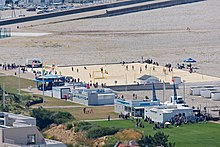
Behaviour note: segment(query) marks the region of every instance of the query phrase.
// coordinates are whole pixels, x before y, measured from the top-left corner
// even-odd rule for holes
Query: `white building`
[[[3,147],[66,147],[66,145],[61,142],[45,139],[42,135],[38,130],[36,126],[36,120],[35,118],[26,116],[8,113],[4,112],[0,112],[0,146]]]
[[[70,94],[71,88],[67,86],[62,86],[60,87],[52,87],[52,97],[58,98],[61,99],[67,99],[69,92]]]
[[[144,110],[146,107],[151,108],[154,106],[158,106],[160,105],[160,101],[159,100],[153,101],[137,100],[130,100],[126,101],[122,99],[115,99],[114,106],[114,111],[117,113],[125,115],[128,114],[131,116],[136,117],[143,117],[144,115]]]
[[[220,92],[211,92],[211,100],[216,101],[220,101]]]
[[[79,87],[81,88],[72,89],[72,90],[69,97],[72,101],[86,105],[94,105],[92,106],[101,105],[112,105],[114,104],[114,100],[116,96],[114,92],[111,89],[107,88],[100,88],[88,89],[84,87]]]
[[[152,108],[148,107],[145,108],[145,118],[147,117],[151,119],[151,120],[156,122],[165,123],[166,121],[170,121],[175,115],[177,115],[181,114],[182,116],[189,117],[193,115],[193,109],[187,106],[179,105],[164,105],[160,106],[156,106]]]

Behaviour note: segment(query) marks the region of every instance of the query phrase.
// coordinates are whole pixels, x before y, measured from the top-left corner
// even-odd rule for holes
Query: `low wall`
[[[112,10],[108,11],[107,16],[113,16],[125,14],[130,13],[142,11],[148,10],[161,8],[175,6],[175,5],[179,5],[184,4],[198,2],[203,1],[205,0],[169,0],[171,1],[160,2],[151,4],[147,4],[139,6],[135,6],[133,7],[120,9]]]
[[[133,4],[144,2],[151,1],[153,0],[129,0],[131,1],[126,1],[114,3],[108,4],[104,4],[96,6],[92,6],[83,8],[79,8],[71,10],[69,10],[58,12],[51,13],[38,15],[26,17],[18,18],[7,20],[0,21],[0,26],[12,24],[25,22],[37,20],[50,18],[62,16],[68,15],[81,13],[86,12],[99,10],[122,6]]]
[[[74,102],[75,102],[88,106],[88,100],[87,100],[80,98],[74,97],[69,98]]]
[[[135,91],[148,90],[152,90],[152,86],[153,88],[152,84],[138,84],[140,85],[136,84],[138,85],[122,85],[108,86],[106,87],[113,89],[111,90],[120,91]],[[155,84],[155,89],[158,90],[163,90],[163,83],[155,83],[154,86]],[[169,83],[165,83],[165,88],[168,89],[173,89],[173,85],[172,85]],[[179,87],[177,84],[176,86],[177,90]]]

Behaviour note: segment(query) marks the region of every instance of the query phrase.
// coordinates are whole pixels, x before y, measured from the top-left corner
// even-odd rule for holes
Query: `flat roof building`
[[[125,115],[129,114],[130,116],[137,117],[143,117],[144,115],[144,108],[147,107],[151,107],[160,105],[160,101],[159,100],[153,101],[137,100],[128,100],[128,101],[121,99],[115,99],[114,104],[114,111],[117,113]]]
[[[81,88],[72,89],[72,90],[69,97],[70,97],[71,100],[75,102],[90,106],[90,105],[94,106],[99,105],[112,105],[114,104],[114,100],[116,96],[114,92],[111,89],[107,88],[96,88],[88,89],[84,87],[79,87]]]
[[[37,128],[36,125],[36,120],[35,118],[22,115],[18,114],[13,114],[4,112],[0,112],[0,146],[3,147],[51,147],[66,147],[66,145],[61,142],[45,139]]]
[[[157,122],[164,123],[168,121],[172,121],[170,120],[177,115],[177,116],[181,115],[179,116],[189,117],[193,116],[193,109],[189,107],[186,105],[180,105],[176,104],[178,105],[166,105],[156,106],[152,108],[148,107],[145,108],[145,118],[150,118],[152,121]]]

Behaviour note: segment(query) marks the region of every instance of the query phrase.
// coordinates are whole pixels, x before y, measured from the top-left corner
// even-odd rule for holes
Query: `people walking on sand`
[[[126,65],[126,70],[128,70],[128,65]]]
[[[78,74],[79,70],[77,67],[77,72]]]
[[[155,66],[153,66],[153,71],[155,71]]]
[[[140,67],[140,74],[142,71],[142,67]]]
[[[125,62],[124,60],[122,63],[123,67],[125,63]]]
[[[147,63],[145,66],[145,70],[147,70]]]
[[[190,27],[187,27],[186,30],[190,32],[191,28],[190,30]]]
[[[74,68],[72,66],[72,71],[74,71]]]
[[[132,70],[134,70],[134,65],[132,65]]]

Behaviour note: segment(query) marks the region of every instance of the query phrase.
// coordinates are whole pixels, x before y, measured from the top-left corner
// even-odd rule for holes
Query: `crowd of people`
[[[85,114],[89,114],[93,113],[93,109],[92,108],[88,108],[84,107],[83,110],[84,115]]]
[[[2,70],[12,70],[18,68],[18,65],[14,64],[16,63],[9,64],[3,63],[5,64],[0,64],[0,67],[2,67]]]

